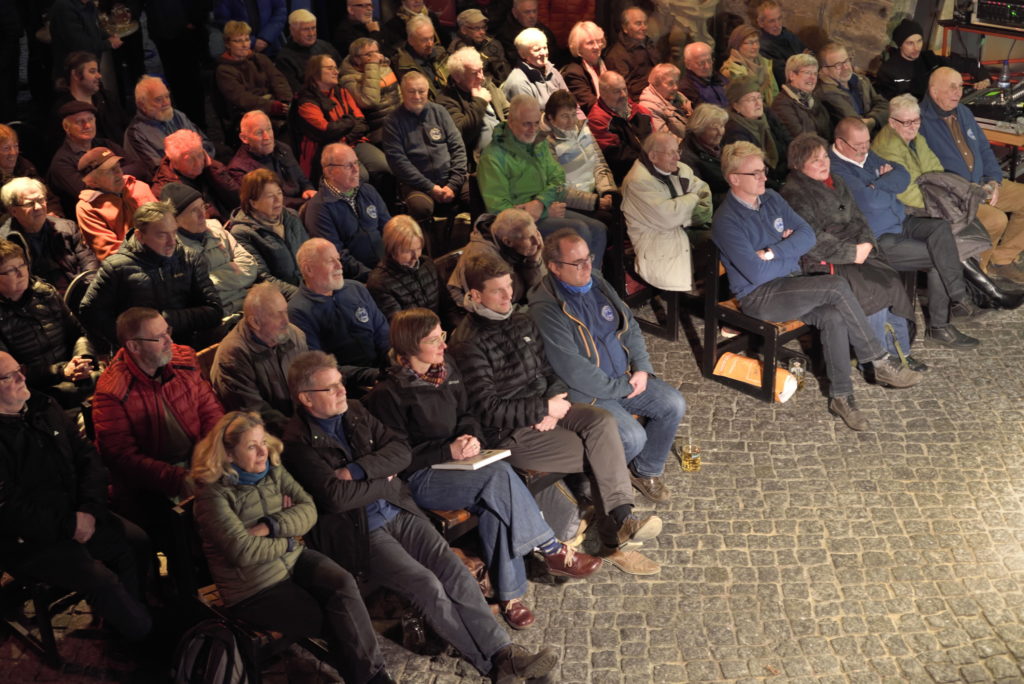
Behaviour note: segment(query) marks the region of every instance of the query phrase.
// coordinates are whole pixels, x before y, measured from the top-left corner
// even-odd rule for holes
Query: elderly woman
[[[235,127],[244,112],[258,109],[270,116],[282,119],[287,115],[293,94],[286,78],[266,55],[252,50],[251,45],[252,28],[246,23],[241,21],[228,21],[224,26],[223,32],[225,51],[217,59],[215,78],[218,91],[231,110],[232,119]]]
[[[230,613],[259,627],[275,630],[295,639],[322,635],[328,643],[329,661],[346,682],[393,683],[385,668],[375,633],[354,577],[326,556],[305,547],[299,538],[310,531],[318,517],[314,502],[280,464],[281,441],[266,432],[258,414],[233,411],[224,415],[196,447],[192,458],[192,475],[199,486],[193,512],[211,574]]]
[[[299,165],[315,185],[321,176],[320,162],[321,152],[326,145],[336,142],[344,142],[353,148],[360,163],[360,180],[366,182],[373,175],[390,173],[387,162],[381,149],[370,143],[365,134],[370,130],[362,112],[350,92],[340,87],[338,67],[331,55],[316,55],[307,62],[304,87],[298,98],[298,115],[296,121],[299,137]]]
[[[827,141],[813,133],[803,133],[796,137],[789,146],[790,174],[781,193],[793,209],[805,219],[815,232],[817,242],[801,259],[801,266],[805,274],[825,273],[841,276],[847,280],[877,338],[891,355],[898,356],[897,346],[906,356],[908,368],[915,371],[927,371],[927,366],[910,356],[910,343],[907,321],[914,317],[914,307],[908,298],[899,273],[881,256],[871,229],[842,178],[831,173]],[[886,328],[892,328],[893,334],[887,334]]]
[[[301,275],[295,255],[302,243],[309,239],[309,235],[295,211],[284,206],[283,195],[277,175],[267,169],[258,169],[245,175],[242,180],[240,194],[241,206],[232,216],[226,227],[257,263],[257,280],[274,282],[289,300],[297,291],[301,283]]]
[[[340,84],[352,97],[363,114],[369,130],[367,134],[369,141],[375,144],[380,144],[385,119],[401,102],[397,76],[391,68],[389,59],[382,54],[377,40],[365,37],[354,40],[350,45],[348,54],[344,59],[341,66]]]
[[[7,182],[0,191],[0,201],[7,210],[8,216],[0,224],[0,238],[18,243],[30,257],[32,275],[49,283],[62,295],[74,277],[85,271],[98,268],[99,263],[95,255],[85,242],[79,228],[73,221],[49,215],[46,189],[42,182],[33,178],[17,177]]]
[[[551,94],[558,90],[569,90],[562,76],[548,60],[549,49],[545,34],[537,28],[528,28],[521,31],[514,41],[519,57],[510,75],[500,87],[509,102],[518,94],[527,94],[534,98],[542,109]],[[581,109],[578,114],[579,118],[584,118]]]
[[[751,77],[757,85],[757,90],[762,94],[765,105],[770,107],[779,92],[779,87],[773,74],[771,60],[760,55],[760,33],[758,28],[747,24],[738,26],[731,32],[728,42],[731,54],[720,69],[720,73],[730,82],[740,77]]]
[[[818,79],[818,62],[813,56],[803,53],[790,56],[787,60],[785,69],[787,81],[771,105],[771,110],[793,138],[802,133],[815,133],[827,140],[832,138],[832,128],[829,114],[822,101],[814,95]]]
[[[786,130],[771,111],[765,109],[763,97],[754,79],[747,77],[739,77],[726,85],[726,94],[730,104],[729,117],[721,143],[722,147],[737,141],[751,142],[763,151],[768,170],[768,186],[776,190],[780,188],[788,170],[786,159],[786,151],[791,138]]]
[[[607,45],[604,31],[592,21],[580,21],[573,26],[568,37],[568,48],[574,59],[561,68],[561,74],[569,91],[573,94],[578,105],[584,114],[588,114],[599,96],[598,79],[607,69],[601,54]]]
[[[50,285],[30,275],[24,250],[17,244],[4,240],[0,242],[0,350],[8,352],[23,365],[27,384],[30,388],[51,395],[65,408],[76,407],[93,392],[100,371],[95,362],[94,351],[83,330],[66,307],[60,294]]]
[[[396,215],[383,228],[384,257],[372,270],[367,281],[367,287],[382,313],[390,320],[399,311],[418,307],[428,309],[439,315],[444,321],[446,330],[453,330],[461,318],[461,310],[455,306],[431,258],[423,256],[424,238],[419,224],[408,215]]]
[[[652,131],[667,130],[674,134],[681,142],[686,135],[688,117],[692,114],[692,105],[688,98],[679,91],[680,69],[674,65],[669,63],[662,63],[654,66],[648,75],[648,86],[640,93],[639,104],[645,107],[651,115]]]
[[[576,116],[577,107],[575,98],[565,90],[553,93],[544,107],[544,120],[548,127],[547,140],[553,156],[564,171],[566,185],[565,202],[569,208],[591,214],[596,211],[611,212],[618,189],[600,147],[596,142],[586,120],[579,120]],[[609,225],[602,217],[595,217]]]
[[[729,189],[721,168],[721,158],[722,140],[729,117],[729,112],[718,106],[707,102],[697,106],[690,119],[686,135],[680,148],[680,161],[690,167],[698,177],[707,182],[712,192],[713,204],[716,209]]]
[[[466,508],[479,516],[479,535],[503,616],[514,629],[526,628],[535,620],[532,613],[522,600],[527,587],[523,556],[535,548],[540,549],[550,574],[579,578],[588,576],[600,568],[600,559],[580,553],[558,541],[523,482],[507,463],[500,461],[476,470],[459,471],[431,469],[434,464],[473,458],[484,448],[482,429],[471,408],[469,392],[457,367],[446,353],[446,335],[436,314],[426,309],[418,308],[400,312],[392,318],[390,332],[393,366],[387,379],[375,387],[366,400],[368,409],[412,447],[412,464],[398,475],[406,480],[417,505],[431,509]]]

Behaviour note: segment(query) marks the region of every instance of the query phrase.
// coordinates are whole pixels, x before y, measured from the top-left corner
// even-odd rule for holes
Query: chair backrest
[[[442,255],[434,259],[434,263],[437,269],[442,286],[446,285],[450,277],[463,253],[463,248],[459,248]]]
[[[98,269],[90,269],[77,274],[69,284],[64,295],[64,302],[72,314],[81,322],[79,312],[81,303],[90,285],[97,273]]]
[[[197,352],[197,358],[199,365],[201,374],[206,381],[210,381],[211,370],[214,361],[215,355],[220,343],[218,342]]]

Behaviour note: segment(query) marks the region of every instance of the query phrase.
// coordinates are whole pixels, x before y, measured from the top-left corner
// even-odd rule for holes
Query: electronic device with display
[[[972,24],[977,25],[1005,28],[1024,29],[1024,0],[973,0]]]

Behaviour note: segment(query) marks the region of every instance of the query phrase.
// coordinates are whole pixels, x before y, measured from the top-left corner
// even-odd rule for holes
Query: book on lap
[[[511,452],[506,449],[492,449],[490,450],[484,450],[479,454],[473,458],[461,460],[452,460],[432,465],[431,467],[435,469],[460,470],[477,470],[490,464],[508,457]]]

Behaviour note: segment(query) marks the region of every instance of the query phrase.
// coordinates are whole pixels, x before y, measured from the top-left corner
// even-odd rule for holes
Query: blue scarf
[[[570,285],[558,279],[559,284],[569,292],[577,294],[585,294],[589,292],[593,285],[593,279],[591,278],[586,285],[580,286],[576,286]]]
[[[257,473],[253,473],[242,470],[237,464],[232,463],[231,465],[238,477],[239,483],[245,485],[256,485],[270,472],[270,463],[268,459],[265,469],[261,472]]]

